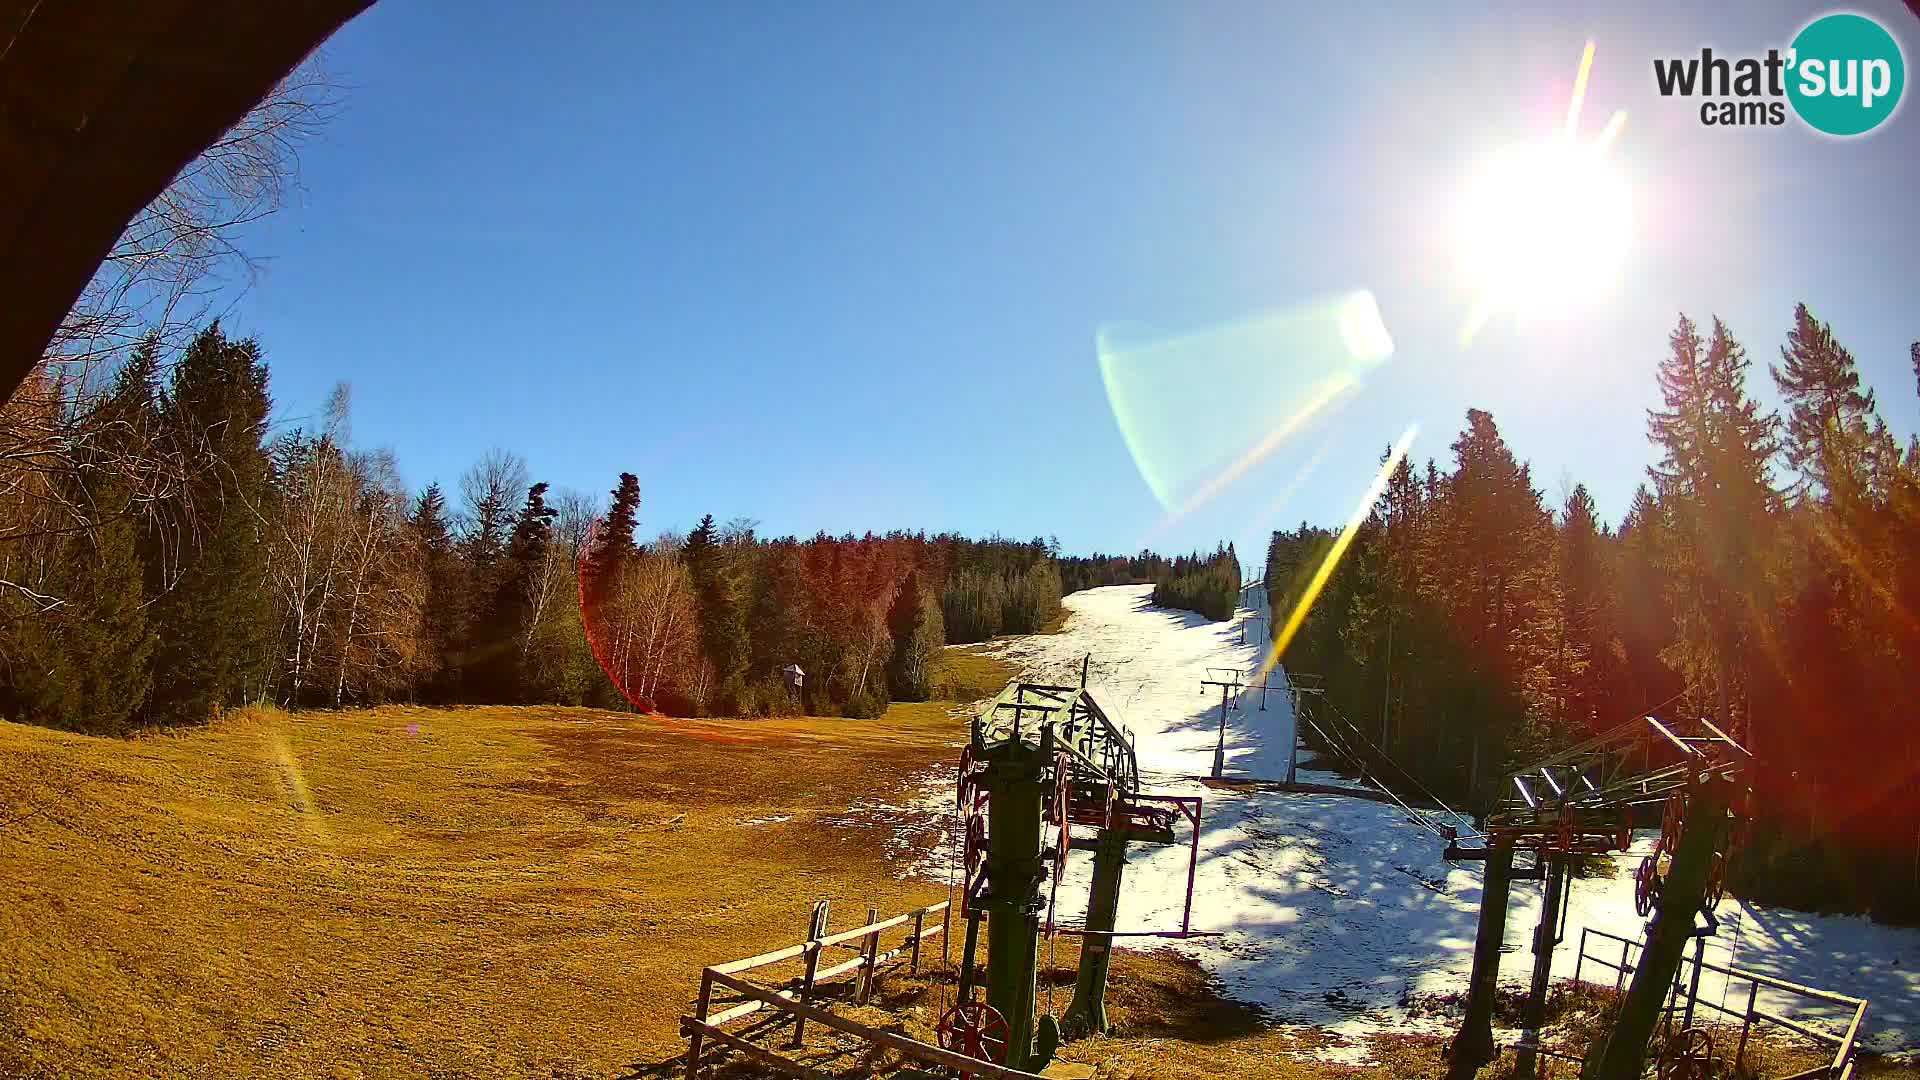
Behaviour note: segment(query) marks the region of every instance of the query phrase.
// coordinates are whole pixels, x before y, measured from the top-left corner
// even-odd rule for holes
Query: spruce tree
[[[929,604],[916,567],[908,571],[897,590],[887,613],[887,625],[893,648],[887,668],[887,680],[891,699],[903,701],[924,701],[930,696],[930,665],[921,631],[926,622],[925,612],[929,609],[938,612],[938,605]]]
[[[269,462],[262,441],[270,408],[267,369],[256,341],[227,339],[216,322],[195,337],[175,371],[160,422],[183,457],[196,465],[171,509],[177,527],[150,538],[143,553],[150,579],[160,580],[163,590],[149,612],[158,637],[149,716],[163,723],[203,723],[219,708],[239,704],[263,690],[273,637],[268,590],[264,586],[263,518],[270,512]]]
[[[1804,302],[1795,308],[1795,325],[1781,351],[1782,362],[1769,369],[1787,406],[1782,447],[1787,464],[1799,474],[1798,492],[1804,495],[1815,490],[1844,500],[1851,499],[1866,482],[1867,419],[1875,410],[1873,391],[1862,392],[1859,372],[1852,355],[1835,341],[1829,326],[1814,319]]]
[[[1774,494],[1768,482],[1768,462],[1776,451],[1776,420],[1745,393],[1746,352],[1717,318],[1704,341],[1694,323],[1683,315],[1670,338],[1670,353],[1660,364],[1658,379],[1665,408],[1649,411],[1649,434],[1662,451],[1662,460],[1649,470],[1677,542],[1667,548],[1668,592],[1680,631],[1671,656],[1696,692],[1696,699],[1737,732],[1750,729],[1745,689],[1762,617],[1775,606],[1766,584],[1765,561]]]
[[[1556,549],[1560,604],[1559,647],[1554,663],[1560,706],[1556,719],[1569,739],[1579,739],[1598,732],[1612,716],[1603,719],[1609,643],[1605,615],[1608,591],[1594,500],[1583,483],[1575,485],[1562,510]]]
[[[531,611],[531,590],[541,575],[548,544],[552,543],[552,522],[558,513],[544,502],[548,484],[542,481],[529,486],[524,504],[516,515],[486,616],[477,628],[480,660],[470,678],[487,702],[508,703],[520,701],[529,680],[522,668],[522,643],[525,638]]]
[[[124,514],[110,519],[81,541],[70,546],[60,571],[65,602],[48,624],[54,639],[53,663],[44,669],[48,682],[45,688],[58,696],[39,702],[48,714],[66,718],[60,726],[105,734],[123,734],[144,704],[153,681],[152,658],[156,637],[146,622],[136,523]]]
[[[712,666],[720,711],[732,710],[744,692],[750,647],[747,620],[750,590],[743,578],[743,552],[725,540],[709,513],[690,534],[683,553],[694,591],[699,620],[699,637],[703,654]]]
[[[492,686],[482,692],[484,700],[497,701],[502,679],[497,673],[500,663],[512,663],[512,651],[498,656],[502,641],[485,637],[489,629],[501,624],[490,607],[504,592],[504,580],[513,574],[507,554],[515,519],[514,506],[529,486],[526,464],[518,455],[497,448],[489,450],[461,479],[461,491],[466,508],[465,530],[458,543],[468,599],[468,637],[454,650],[460,670],[455,679],[464,687]],[[470,669],[483,666],[488,671],[470,677]]]
[[[583,570],[590,592],[599,587],[631,559],[637,550],[635,539],[641,496],[637,478],[634,474],[622,472],[612,493],[609,509],[594,530],[593,541],[588,551]]]
[[[469,632],[468,580],[463,561],[459,558],[442,488],[435,482],[428,484],[416,501],[408,522],[425,560],[426,598],[423,630],[425,657],[421,669],[424,678],[423,695],[430,700],[446,702],[460,700],[463,667],[460,649]]]
[[[9,715],[72,730],[111,735],[125,733],[145,705],[152,683],[151,659],[155,640],[146,618],[144,572],[140,556],[139,523],[130,495],[128,465],[138,460],[155,426],[156,351],[151,339],[137,348],[98,407],[82,420],[74,452],[75,469],[48,478],[80,518],[80,526],[43,538],[50,578],[41,584],[46,596],[37,607],[9,594],[0,605],[21,610],[8,612],[4,678],[0,680],[0,699]]]
[[[1524,732],[1523,702],[1517,695],[1541,657],[1542,643],[1530,630],[1546,609],[1537,584],[1550,559],[1551,523],[1537,490],[1532,487],[1530,469],[1517,461],[1488,412],[1470,408],[1467,428],[1453,445],[1458,467],[1448,484],[1445,519],[1452,560],[1438,568],[1441,600],[1468,651],[1469,698],[1466,714],[1468,788],[1477,793],[1485,791]]]

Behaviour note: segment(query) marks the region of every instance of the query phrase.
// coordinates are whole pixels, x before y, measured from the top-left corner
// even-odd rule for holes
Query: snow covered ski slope
[[[1089,681],[1104,706],[1137,734],[1143,779],[1152,789],[1206,797],[1193,925],[1224,936],[1171,942],[1144,937],[1136,947],[1172,947],[1200,961],[1236,997],[1265,1006],[1278,1021],[1318,1025],[1350,1039],[1349,1056],[1362,1052],[1364,1035],[1384,1029],[1446,1031],[1446,1021],[1407,1013],[1408,996],[1464,990],[1481,893],[1479,870],[1442,861],[1440,840],[1392,806],[1350,797],[1207,788],[1196,779],[1211,772],[1220,692],[1200,687],[1208,667],[1247,670],[1258,658],[1234,625],[1149,605],[1147,586],[1092,589],[1065,598],[1072,615],[1060,634],[1006,639],[993,647],[1028,678],[1077,683],[1082,656],[1092,655]],[[1920,1048],[1920,932],[1738,903],[1730,897],[1720,909],[1724,926],[1707,959],[1869,999],[1868,1045],[1883,1052]],[[1228,719],[1226,762],[1228,777],[1284,779],[1294,723],[1288,694],[1249,692]],[[1120,930],[1178,930],[1189,854],[1183,846],[1132,848],[1119,915]],[[1556,958],[1555,974],[1571,974],[1582,926],[1638,939],[1644,926],[1634,914],[1630,873],[1574,882],[1566,942]],[[1515,884],[1503,981],[1524,985],[1530,958],[1526,948],[1539,913],[1538,885]],[[1059,891],[1062,923],[1078,923],[1089,880],[1090,858],[1076,854]],[[1701,996],[1716,1001],[1726,989],[1708,977]],[[1299,779],[1341,784],[1339,778],[1302,771]]]

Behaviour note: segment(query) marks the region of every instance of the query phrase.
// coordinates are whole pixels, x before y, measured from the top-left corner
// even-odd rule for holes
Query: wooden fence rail
[[[721,1028],[726,1025],[766,1008],[794,1017],[793,1049],[802,1045],[806,1023],[810,1021],[896,1051],[922,1063],[957,1069],[992,1080],[1036,1080],[1038,1074],[1013,1070],[837,1016],[811,1000],[820,984],[842,975],[856,975],[855,1001],[869,1001],[879,967],[905,957],[910,971],[918,971],[925,940],[940,937],[945,958],[952,911],[947,901],[881,920],[871,907],[865,924],[835,933],[827,934],[828,906],[823,900],[810,911],[807,939],[799,944],[704,968],[694,1015],[681,1018],[682,1033],[688,1037],[687,1074],[690,1080],[698,1077],[707,1040],[742,1053],[781,1072],[814,1080],[827,1080],[827,1075]],[[804,972],[785,989],[756,985],[742,977],[744,973],[791,960],[805,960]],[[858,952],[849,960],[822,968],[820,962],[823,950],[834,946],[854,947]],[[746,999],[717,1013],[711,1011],[716,985]],[[883,952],[880,947],[882,933],[911,924],[911,931],[902,943]],[[933,915],[943,916],[937,924],[928,919]]]

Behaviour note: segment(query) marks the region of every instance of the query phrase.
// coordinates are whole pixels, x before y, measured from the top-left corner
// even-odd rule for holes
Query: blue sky
[[[1489,409],[1551,500],[1581,480],[1616,520],[1651,459],[1643,413],[1657,401],[1653,372],[1678,312],[1722,316],[1749,347],[1760,392],[1799,299],[1849,343],[1903,438],[1920,420],[1906,346],[1920,336],[1919,114],[1911,100],[1872,136],[1840,143],[1799,127],[1703,128],[1694,105],[1654,94],[1651,58],[1781,47],[1821,8],[1792,5],[1607,5],[1570,17],[1534,5],[1324,5],[1304,16],[1276,4],[615,4],[530,19],[524,5],[385,3],[346,27],[327,48],[327,65],[348,89],[343,113],[303,155],[300,196],[247,241],[266,269],[227,318],[266,346],[282,423],[311,418],[337,380],[353,385],[356,441],[393,448],[410,483],[448,485],[490,445],[518,450],[553,485],[605,492],[622,469],[641,476],[644,531],[748,514],[776,533],[901,528],[1057,536],[1070,551],[1189,548],[1227,538],[1256,560],[1272,526],[1344,520],[1387,444],[1416,422],[1415,457],[1443,460],[1469,406]],[[1167,527],[1106,405],[1094,348],[1098,328],[1123,322],[1191,332],[1354,287],[1373,290],[1399,351],[1364,387],[1201,510]],[[1584,123],[1592,131],[1617,107],[1630,115],[1613,157],[1633,184],[1636,222],[1622,280],[1578,311],[1495,323],[1464,349],[1455,340],[1467,301],[1450,269],[1451,209],[1461,180],[1487,153],[1556,128],[1586,39],[1598,42]],[[1901,39],[1911,65],[1920,55],[1920,23],[1896,3],[1862,3]],[[1271,392],[1284,393],[1297,358],[1276,354]],[[1194,423],[1253,426],[1230,409]],[[1282,501],[1306,461],[1318,466]]]

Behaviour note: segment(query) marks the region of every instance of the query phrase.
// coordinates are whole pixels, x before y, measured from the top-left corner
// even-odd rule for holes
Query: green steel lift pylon
[[[1106,1031],[1104,997],[1126,846],[1133,842],[1172,843],[1181,818],[1192,823],[1196,858],[1200,799],[1141,792],[1132,735],[1112,722],[1085,688],[1014,682],[976,715],[959,777],[959,803],[967,822],[963,911],[971,919],[985,915],[987,941],[986,1004],[1007,1027],[1003,1065],[1035,1072],[1049,1060],[1061,1034],[1052,1017],[1036,1018],[1038,949],[1044,911],[1046,932],[1077,933],[1085,938],[1069,1021],[1083,1031]],[[1040,886],[1053,874],[1055,894],[1068,849],[1094,852],[1095,871],[1085,927],[1071,930],[1056,927]],[[1176,937],[1189,934],[1193,869],[1189,867],[1187,914]],[[969,1021],[957,1013],[942,1020],[950,1030]],[[1045,846],[1047,824],[1056,826],[1054,845]],[[1093,829],[1092,836],[1072,836],[1075,826]],[[963,985],[972,986],[970,966]]]
[[[1532,1077],[1558,931],[1555,918],[1569,888],[1567,859],[1628,850],[1637,807],[1665,803],[1667,814],[1658,851],[1643,862],[1636,897],[1640,915],[1654,914],[1645,949],[1611,1035],[1592,1046],[1582,1072],[1583,1080],[1629,1080],[1641,1074],[1664,993],[1678,969],[1696,914],[1717,902],[1733,852],[1728,825],[1738,778],[1752,758],[1748,751],[1709,720],[1699,719],[1700,734],[1683,736],[1651,716],[1609,730],[1508,776],[1507,800],[1487,817],[1478,847],[1462,848],[1449,829],[1448,860],[1486,860],[1479,929],[1463,1024],[1450,1049],[1448,1080],[1467,1080],[1498,1053],[1490,1030],[1511,880],[1544,880],[1542,920],[1534,935],[1534,967],[1515,1077]],[[1534,863],[1523,872],[1514,872],[1515,852],[1531,851]]]
[[[1686,944],[1694,935],[1695,917],[1707,904],[1716,859],[1724,859],[1732,784],[1710,773],[1688,790],[1688,825],[1678,843],[1659,894],[1645,944],[1611,1034],[1592,1047],[1582,1069],[1582,1080],[1636,1080],[1641,1075],[1665,998],[1682,965]]]
[[[1033,1071],[1046,1063],[1035,1060],[1034,1035],[1040,913],[1044,905],[1039,888],[1046,875],[1041,855],[1042,815],[1049,786],[1050,732],[1034,747],[1017,738],[983,750],[978,759],[988,763],[981,780],[988,794],[988,836],[992,838],[986,857],[986,891],[982,899],[986,914],[988,961],[986,980],[986,1002],[1004,1018],[1008,1027],[1006,1066]]]

